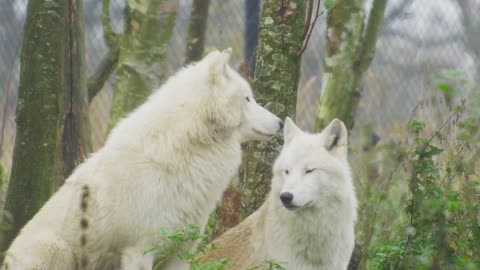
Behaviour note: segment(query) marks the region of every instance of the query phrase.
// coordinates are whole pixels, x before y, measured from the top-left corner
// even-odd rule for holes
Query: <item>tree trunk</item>
[[[198,61],[203,57],[204,50],[205,34],[207,26],[209,5],[210,5],[210,0],[193,0],[190,20],[187,39],[186,64],[191,62]]]
[[[245,5],[245,44],[244,53],[245,61],[244,63],[246,71],[242,73],[248,78],[253,78],[255,70],[255,52],[257,48],[258,43],[259,25],[261,5],[261,0],[246,0]]]
[[[334,8],[329,11],[327,19],[327,34],[326,57],[323,79],[323,83],[322,96],[317,119],[314,130],[319,131],[335,117],[341,119],[350,129],[353,125],[354,115],[356,111],[362,88],[361,80],[371,61],[374,55],[377,38],[383,22],[386,0],[374,0],[367,24],[364,28],[364,16],[362,8],[363,0],[357,0],[348,1],[344,0],[339,0]]]
[[[90,140],[85,73],[83,17],[82,0],[70,0],[45,3],[41,1],[29,1],[25,26],[21,58],[21,68],[18,105],[16,118],[17,129],[11,177],[8,188],[5,208],[13,220],[4,219],[3,223],[11,223],[11,230],[6,232],[3,247],[7,247],[18,231],[39,209],[50,196],[63,182],[77,164],[81,162],[90,148]]]
[[[256,66],[253,87],[257,101],[281,118],[288,116],[294,117],[295,113],[297,86],[299,79],[301,58],[297,55],[303,44],[301,35],[305,20],[306,8],[306,1],[266,0],[263,6],[259,35],[259,42],[256,54]],[[246,148],[246,161],[243,178],[239,180],[240,187],[243,192],[241,216],[245,217],[258,208],[263,202],[270,185],[272,163],[282,145],[281,136],[276,136],[268,142],[261,142],[249,143]]]
[[[315,131],[321,131],[334,117],[342,120],[348,128],[353,128],[354,117],[361,94],[362,88],[362,78],[373,58],[376,46],[377,39],[383,23],[386,4],[386,0],[374,0],[365,28],[364,21],[365,17],[362,7],[364,0],[338,0],[336,6],[328,12],[327,23],[327,34],[326,57],[323,78],[322,96],[317,119],[315,125]],[[348,269],[358,269],[361,263],[361,247],[356,244]]]
[[[159,87],[164,78],[163,74],[161,71],[161,65],[165,59],[166,47],[172,35],[176,16],[177,1],[173,0],[151,0],[129,6],[129,13],[126,23],[126,33],[122,36],[120,41],[122,45],[120,50],[119,63],[117,70],[117,78],[109,126],[111,128],[122,118],[127,114],[143,103],[155,88]]]
[[[65,56],[65,68],[64,72],[65,80],[64,101],[65,107],[63,108],[65,116],[62,125],[63,131],[61,141],[62,152],[57,161],[57,177],[55,178],[54,187],[56,188],[60,187],[73,170],[82,162],[91,151],[91,136],[89,114],[89,104],[87,86],[85,51],[84,14],[83,9],[83,1],[79,0],[69,0],[67,10],[67,25],[68,25]]]

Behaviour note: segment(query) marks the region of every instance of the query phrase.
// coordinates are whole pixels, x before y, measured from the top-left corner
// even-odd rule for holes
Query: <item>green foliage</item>
[[[190,270],[227,270],[233,267],[229,262],[229,258],[222,258],[218,260],[214,259],[206,261],[202,258],[207,256],[216,249],[216,246],[208,244],[209,235],[200,233],[200,227],[195,225],[190,225],[185,229],[181,229],[171,232],[163,229],[157,234],[163,241],[159,244],[153,246],[144,252],[147,253],[154,252],[158,262],[153,269],[161,269],[162,264],[172,257],[176,257],[182,261],[190,265]],[[264,260],[264,261],[248,269],[249,270],[285,270],[281,263],[273,260]],[[185,248],[196,242],[200,242],[195,252],[192,252],[189,248]]]
[[[335,7],[337,3],[337,1],[335,0],[325,0],[324,2],[324,6],[326,10],[329,10]]]
[[[365,149],[354,154],[360,155],[361,163],[357,192],[360,199],[360,212],[357,233],[359,242],[363,247],[363,255],[360,269],[479,269],[480,261],[476,255],[480,250],[480,207],[477,202],[480,192],[478,159],[480,155],[479,145],[480,141],[478,124],[480,120],[480,90],[467,99],[458,101],[457,87],[466,87],[463,72],[442,70],[432,83],[444,97],[450,112],[447,116],[444,110],[440,115],[444,121],[436,128],[432,129],[433,123],[416,119],[409,122],[408,129],[410,135],[405,144],[396,142]],[[366,132],[366,136],[367,141],[372,132]]]
[[[191,265],[191,270],[217,270],[232,269],[228,264],[228,259],[213,260],[207,261],[202,260],[199,254],[206,255],[212,252],[216,247],[212,245],[208,246],[205,243],[208,238],[207,234],[202,234],[199,227],[195,225],[190,225],[185,229],[181,229],[171,232],[162,229],[158,234],[159,237],[165,240],[144,252],[146,253],[155,252],[155,256],[158,260],[158,262],[153,269],[161,269],[162,264],[166,262],[169,258],[176,257],[182,261]],[[188,247],[195,242],[200,242],[196,252],[192,252]]]
[[[413,138],[408,150],[401,150],[400,161],[385,182],[377,189],[373,188],[371,201],[363,202],[362,207],[369,207],[363,210],[373,216],[369,221],[362,223],[362,234],[370,230],[371,234],[367,238],[364,269],[480,269],[480,205],[477,198],[480,193],[480,179],[478,175],[478,156],[479,150],[475,148],[480,141],[478,134],[478,124],[480,117],[478,106],[480,99],[476,98],[467,105],[473,110],[467,110],[466,100],[461,100],[459,106],[453,106],[452,112],[440,126],[429,135],[427,129],[430,125],[416,118],[409,123],[409,131]],[[440,142],[446,138],[451,128],[446,131],[449,124],[457,129],[457,135],[451,144],[440,147]],[[448,89],[454,89],[453,85],[448,85]],[[402,212],[395,210],[404,208]]]
[[[164,74],[162,71],[162,64],[166,57],[166,49],[172,35],[176,17],[176,6],[167,2],[175,2],[170,0],[129,0],[126,18],[126,30],[119,41],[120,48],[116,82],[109,127],[111,128],[123,117],[143,103],[153,90],[160,86],[164,79]]]
[[[277,262],[273,260],[264,260],[264,261],[250,268],[247,269],[250,270],[284,270],[287,269],[282,266],[282,265],[286,263]]]

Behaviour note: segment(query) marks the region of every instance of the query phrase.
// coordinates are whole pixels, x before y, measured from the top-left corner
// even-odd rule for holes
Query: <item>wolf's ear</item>
[[[213,84],[217,82],[217,78],[220,76],[225,76],[226,72],[231,55],[232,50],[230,48],[221,52],[217,51],[215,51],[209,54],[205,57],[209,62],[209,71],[210,75],[209,79]]]
[[[221,54],[221,52],[215,49],[216,50],[214,50],[210,52],[205,56],[204,57],[202,60],[203,61],[213,61],[211,60],[217,57]]]
[[[324,145],[326,149],[334,155],[338,157],[345,158],[347,157],[348,135],[347,129],[342,121],[336,118],[331,121],[331,123],[323,130],[324,138]]]
[[[286,117],[284,125],[284,145],[286,145],[290,143],[294,137],[301,133],[302,131],[298,128],[290,117]]]

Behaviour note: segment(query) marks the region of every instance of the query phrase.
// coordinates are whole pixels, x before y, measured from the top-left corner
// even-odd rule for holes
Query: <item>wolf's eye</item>
[[[284,170],[284,172],[287,176],[289,174],[289,170]]]
[[[314,169],[307,169],[305,172],[305,174],[308,174],[313,172],[314,171],[316,170]]]
[[[248,96],[244,98],[247,100],[245,101],[250,102],[250,98]]]

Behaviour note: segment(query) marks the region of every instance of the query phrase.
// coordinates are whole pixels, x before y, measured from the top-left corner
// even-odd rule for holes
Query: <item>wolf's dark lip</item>
[[[308,208],[312,205],[312,201],[310,201],[305,204],[306,205],[301,206],[291,205],[292,204],[286,205],[284,204],[282,205],[290,211],[292,211],[300,208],[304,209]]]
[[[298,206],[292,205],[285,205],[284,203],[284,207],[289,210],[292,211],[301,207]]]
[[[255,129],[253,129],[254,133],[255,133],[264,137],[271,137],[275,135],[273,134],[267,134],[259,131]]]

